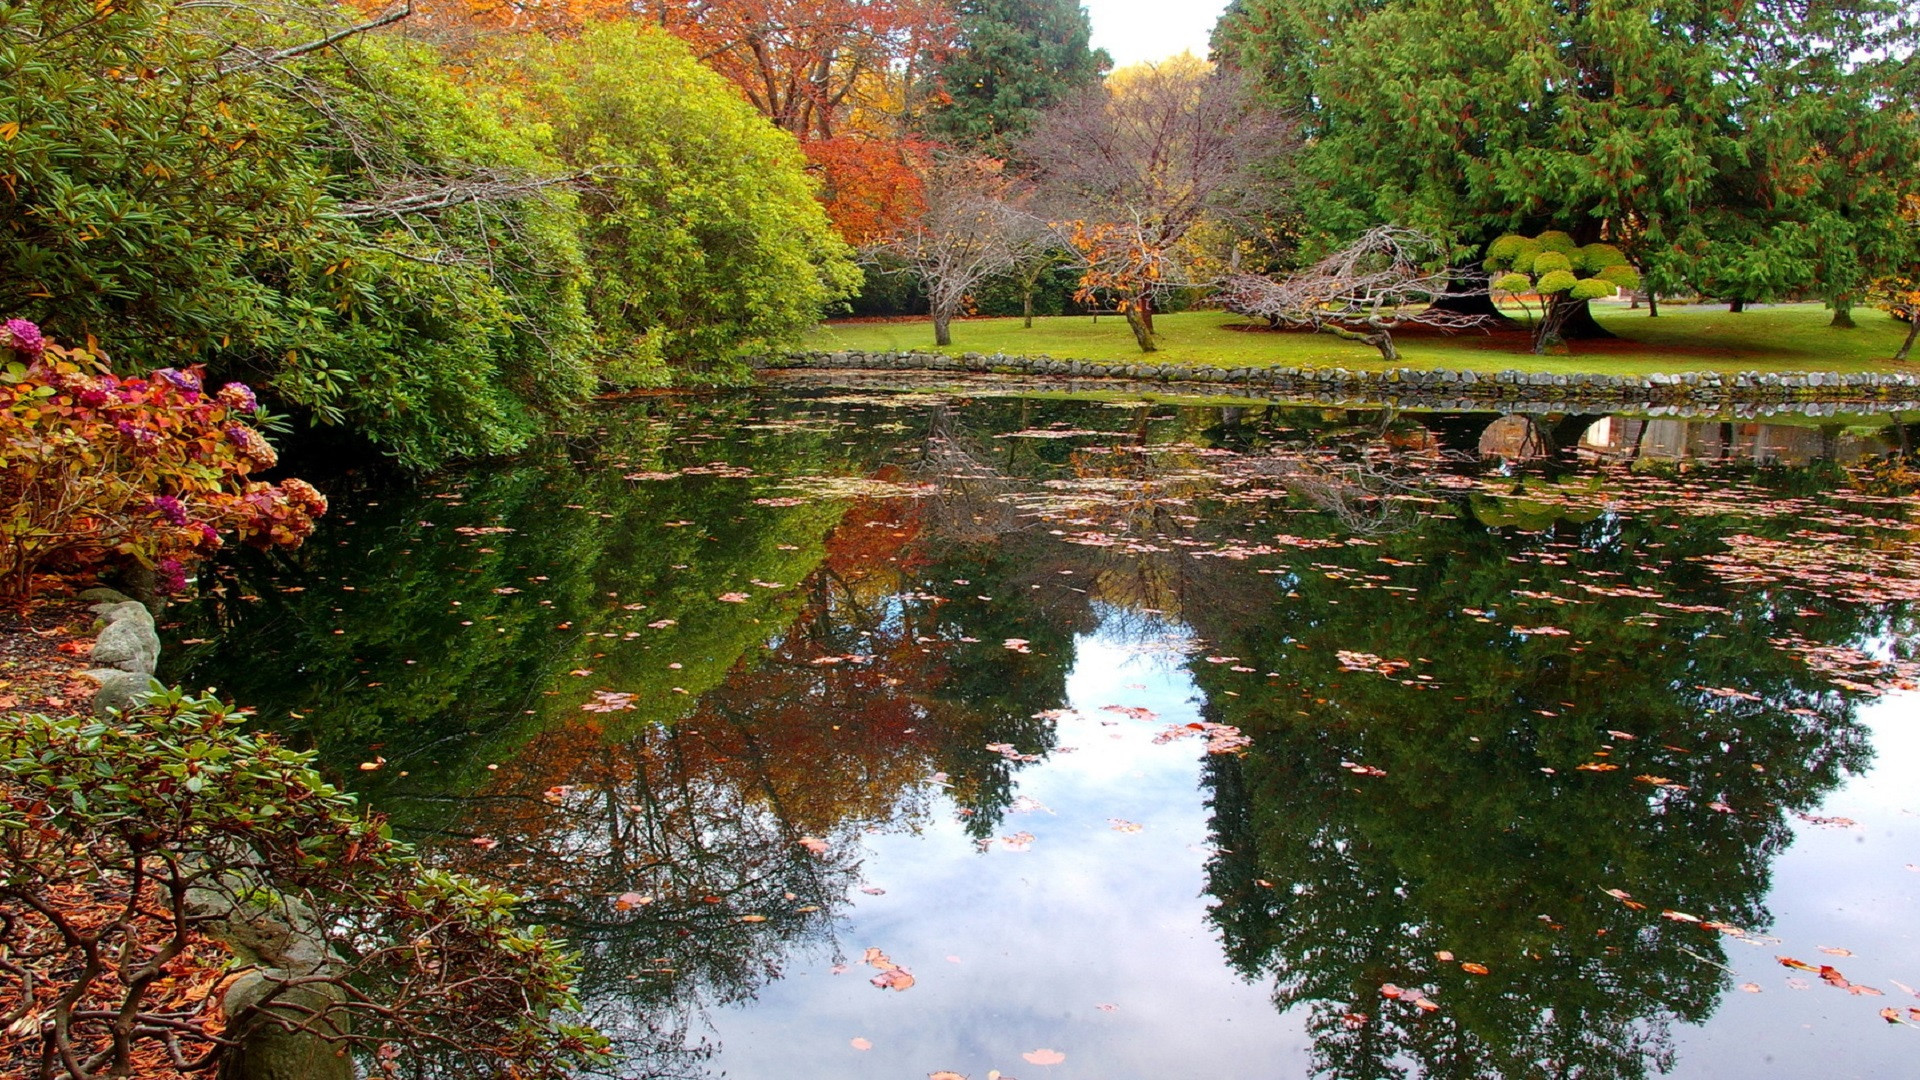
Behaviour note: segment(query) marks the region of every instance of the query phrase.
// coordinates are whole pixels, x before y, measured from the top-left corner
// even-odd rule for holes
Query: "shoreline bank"
[[[1876,412],[1920,409],[1920,372],[1796,372],[1788,373],[1685,371],[1637,376],[1596,373],[1496,372],[1398,367],[1381,371],[1284,367],[1222,367],[1171,363],[1110,363],[1005,354],[839,351],[793,352],[762,359],[753,366],[762,373],[932,373],[962,376],[996,376],[1035,381],[1046,387],[1101,391],[1147,388],[1155,392],[1192,392],[1341,404],[1356,401],[1471,409],[1587,405],[1620,407],[1724,410],[1784,405],[1837,407],[1833,409],[1796,408],[1817,416],[1843,405],[1871,406]]]

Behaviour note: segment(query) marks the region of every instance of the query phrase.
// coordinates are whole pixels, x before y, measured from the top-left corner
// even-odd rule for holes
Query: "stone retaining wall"
[[[765,359],[755,366],[769,370],[921,371],[1128,381],[1203,387],[1207,393],[1246,391],[1246,396],[1278,396],[1319,401],[1351,397],[1380,400],[1411,398],[1460,408],[1483,409],[1490,403],[1568,403],[1717,406],[1792,402],[1870,404],[1878,410],[1920,408],[1920,372],[1842,374],[1833,372],[1765,373],[1680,372],[1633,376],[1505,371],[1494,373],[1403,368],[1373,371],[1338,368],[1246,367],[1225,368],[1168,363],[1109,363],[1007,354],[835,351],[790,353]]]

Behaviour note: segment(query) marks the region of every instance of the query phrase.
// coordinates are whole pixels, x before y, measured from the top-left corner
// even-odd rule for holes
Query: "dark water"
[[[232,565],[176,629],[173,674],[252,705],[444,862],[514,885],[588,954],[584,991],[599,1022],[625,1040],[630,1076],[1126,1078],[1413,1077],[1885,1077],[1915,1074],[1920,1023],[1920,729],[1909,657],[1920,574],[1913,476],[1884,458],[1906,435],[1886,418],[1743,421],[1423,414],[816,389],[611,406],[597,431],[520,462],[406,487],[342,487],[332,519],[293,563]]]

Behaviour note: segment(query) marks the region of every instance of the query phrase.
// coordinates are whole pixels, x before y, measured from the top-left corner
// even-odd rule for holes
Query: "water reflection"
[[[1080,892],[1038,910],[1018,901],[1029,875],[981,889],[955,884],[1010,855],[1115,890],[1149,909],[1127,932],[1214,935],[1213,964],[1179,949],[1165,980],[1249,980],[1269,992],[1314,1073],[1329,1076],[1639,1077],[1676,1069],[1675,1025],[1713,1023],[1733,948],[1767,933],[1772,869],[1797,820],[1873,757],[1855,708],[1875,683],[1910,675],[1887,645],[1908,640],[1906,496],[1850,489],[1842,465],[1902,444],[1900,432],[1612,417],[1543,417],[828,393],[623,406],[591,437],[425,491],[346,491],[325,537],[290,564],[242,563],[188,616],[187,679],[232,693],[323,757],[447,863],[515,886],[589,953],[585,996],[636,1053],[630,1075],[698,1075],[726,1063],[786,1054],[785,1075],[838,1075],[847,1062],[792,1051],[798,1019],[841,1000],[875,928],[933,951],[943,912],[883,907],[870,861],[962,891],[1028,953],[982,997],[927,982],[899,1000],[939,1011],[898,1036],[934,1059],[892,1063],[929,1072],[996,1033],[995,1007],[1042,1017],[1059,949],[1161,948],[1102,936],[1103,898]],[[1105,819],[1123,813],[1184,823],[1203,850],[1129,863]],[[1205,755],[1165,726],[1227,724],[1253,740],[1245,755]],[[1272,1044],[1235,1038],[1207,1074],[1261,1076]],[[1113,1046],[1170,1039],[1181,1018],[1140,1012]],[[1161,658],[1161,675],[1120,682],[1115,650]],[[1063,799],[1043,795],[1096,760],[1120,763]],[[1719,469],[1678,478],[1625,465],[1682,460]],[[1144,1053],[1105,1059],[1100,1076],[1147,1075]],[[1153,996],[1141,971],[1113,993]]]

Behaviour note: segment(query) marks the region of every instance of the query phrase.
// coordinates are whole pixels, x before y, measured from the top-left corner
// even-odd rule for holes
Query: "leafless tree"
[[[1459,270],[1448,267],[1442,245],[1427,234],[1397,226],[1381,226],[1368,231],[1351,245],[1302,270],[1279,279],[1249,274],[1233,275],[1226,283],[1220,298],[1231,311],[1268,320],[1274,326],[1303,327],[1374,346],[1388,362],[1400,359],[1391,332],[1407,324],[1461,330],[1483,325],[1490,317],[1429,306],[1434,297],[1460,287]],[[1473,286],[1486,293],[1484,280]]]
[[[976,157],[952,156],[936,159],[925,184],[925,212],[908,233],[872,250],[871,255],[888,258],[904,272],[920,278],[927,290],[937,346],[951,345],[950,322],[962,309],[970,293],[985,280],[1012,271],[1043,244],[1044,224],[1017,207],[1018,187],[997,160]]]
[[[1217,225],[1223,237],[1272,215],[1282,192],[1265,167],[1294,144],[1294,125],[1284,116],[1259,104],[1242,76],[1196,65],[1171,63],[1135,71],[1063,101],[1039,116],[1021,154],[1037,171],[1047,201],[1066,224],[1064,231],[1083,264],[1082,296],[1116,295],[1144,351],[1154,351],[1153,301],[1163,290],[1205,282],[1218,272],[1194,247],[1202,226]]]

